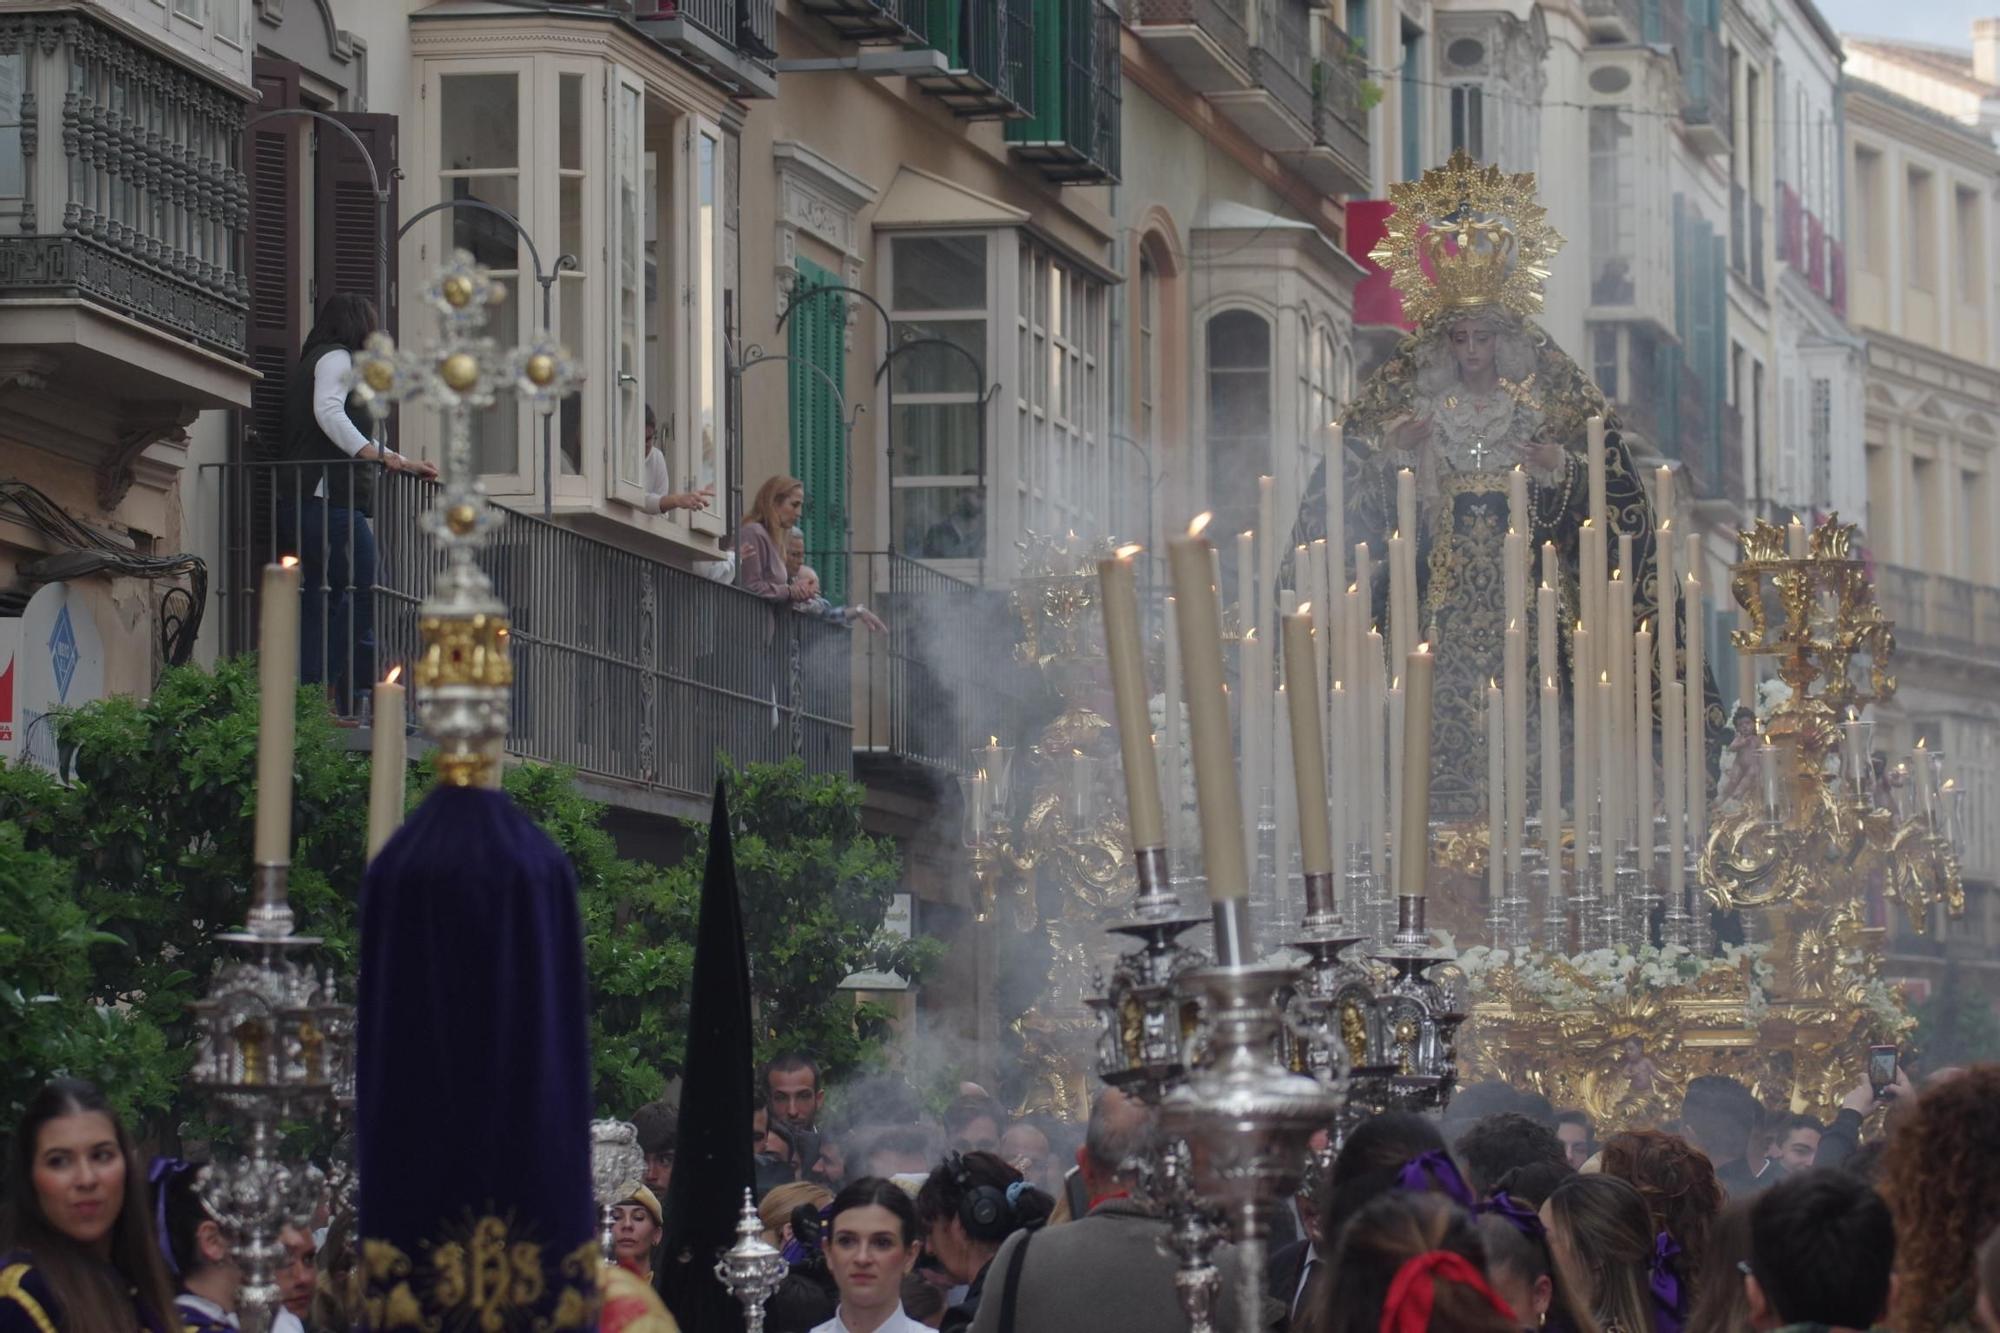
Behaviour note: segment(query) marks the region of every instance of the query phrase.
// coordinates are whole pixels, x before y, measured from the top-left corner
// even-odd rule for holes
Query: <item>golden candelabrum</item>
[[[1939,907],[1962,912],[1963,894],[1947,811],[1950,793],[1938,767],[1919,765],[1916,813],[1898,814],[1872,779],[1871,722],[1861,711],[1894,695],[1893,627],[1879,612],[1864,564],[1854,556],[1855,529],[1835,518],[1805,534],[1761,522],[1744,533],[1730,588],[1746,624],[1733,635],[1738,651],[1772,658],[1789,695],[1770,712],[1757,750],[1736,760],[1757,765],[1735,788],[1749,799],[1717,810],[1697,865],[1701,889],[1713,910],[1742,922],[1744,941],[1715,956],[1673,947],[1549,956],[1470,950],[1461,958],[1480,997],[1462,1043],[1473,1077],[1497,1077],[1540,1090],[1558,1105],[1581,1106],[1603,1125],[1654,1124],[1673,1117],[1690,1078],[1723,1073],[1743,1081],[1764,1101],[1828,1116],[1863,1076],[1867,1045],[1893,1041],[1911,1025],[1898,996],[1881,978],[1885,929],[1870,924],[1871,897],[1899,904],[1922,932]]]
[[[1027,1082],[1020,1109],[1081,1121],[1088,1112],[1099,1020],[1086,1004],[1097,973],[1113,961],[1104,927],[1128,913],[1135,892],[1113,728],[1100,707],[1107,688],[1095,562],[1110,551],[1110,544],[1031,538],[1023,546],[1022,573],[1010,592],[1009,607],[1018,621],[1018,659],[1037,674],[1059,706],[1017,765],[1014,749],[995,737],[976,749],[965,785],[966,833],[982,922],[1004,939],[1040,934],[1049,956],[1045,988],[1012,1025],[1022,1045]]]

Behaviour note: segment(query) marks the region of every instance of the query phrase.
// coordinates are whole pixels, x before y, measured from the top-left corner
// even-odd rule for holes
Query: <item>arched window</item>
[[[1211,531],[1226,535],[1254,525],[1256,517],[1256,477],[1269,469],[1271,457],[1272,401],[1272,328],[1266,318],[1247,310],[1230,310],[1211,317],[1206,324],[1207,366],[1207,429],[1209,499],[1216,517]]]

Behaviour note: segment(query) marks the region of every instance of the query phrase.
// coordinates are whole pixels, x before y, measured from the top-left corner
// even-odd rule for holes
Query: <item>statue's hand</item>
[[[1429,436],[1432,428],[1432,419],[1429,414],[1419,415],[1412,414],[1400,418],[1389,430],[1390,443],[1395,448],[1406,452],[1418,449]]]
[[[1562,447],[1557,441],[1546,439],[1536,439],[1523,444],[1516,444],[1514,448],[1520,462],[1532,471],[1545,475],[1553,473],[1561,463]]]

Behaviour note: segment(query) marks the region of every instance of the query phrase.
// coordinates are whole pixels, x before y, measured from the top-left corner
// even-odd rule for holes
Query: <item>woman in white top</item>
[[[834,1319],[815,1327],[811,1333],[929,1333],[925,1326],[905,1315],[900,1298],[901,1281],[913,1268],[921,1250],[918,1214],[908,1194],[894,1182],[880,1177],[864,1177],[848,1184],[832,1202],[823,1231],[825,1253],[841,1299]]]
[[[302,558],[301,673],[305,682],[331,684],[339,712],[352,713],[359,690],[375,679],[374,600],[377,582],[377,551],[371,522],[378,469],[435,479],[437,467],[378,446],[368,438],[369,418],[351,402],[348,382],[353,356],[377,326],[373,304],[357,294],[339,292],[324,302],[285,388],[281,451],[286,465],[276,470],[280,542]]]

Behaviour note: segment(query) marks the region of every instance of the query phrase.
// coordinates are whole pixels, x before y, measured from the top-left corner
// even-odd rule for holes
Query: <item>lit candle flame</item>
[[[1344,682],[1337,679],[1333,683],[1332,688],[1335,693],[1339,693],[1344,692]]]
[[[296,567],[300,564],[300,559],[295,555],[285,555],[280,558],[279,563],[282,567],[288,569]]]
[[[1254,640],[1256,633],[1255,627],[1251,627],[1244,633],[1244,640],[1246,643]]]
[[[1301,615],[1310,615],[1312,607],[1312,605],[1309,601],[1300,603],[1296,610],[1296,614]]]
[[[1415,652],[1424,655],[1429,655],[1431,652],[1431,646],[1427,640],[1417,645]]]
[[[997,748],[997,736],[989,736],[989,748]]]
[[[1129,559],[1143,550],[1143,545],[1136,543],[1131,543],[1118,548],[1115,554],[1121,560]]]
[[[399,663],[391,667],[387,673],[384,680],[384,684],[396,684],[400,677],[402,672],[402,667]]]
[[[1608,670],[1600,672],[1600,684],[1607,685],[1611,684],[1609,683]]]
[[[1660,531],[1664,532],[1671,528],[1671,518],[1662,518],[1658,526]]]
[[[1391,691],[1399,690],[1401,686],[1399,677],[1392,677],[1391,682],[1389,687]]]
[[[1201,536],[1213,518],[1212,512],[1204,511],[1192,520],[1188,529],[1188,536],[1193,537]]]

